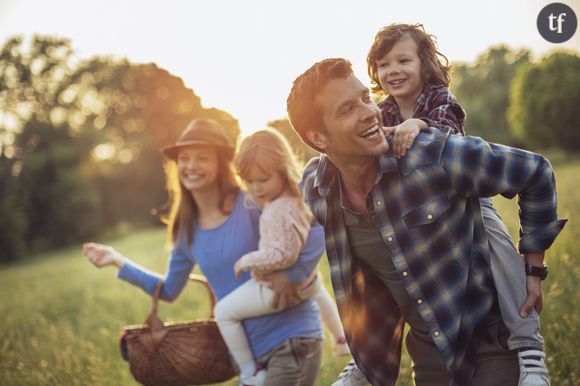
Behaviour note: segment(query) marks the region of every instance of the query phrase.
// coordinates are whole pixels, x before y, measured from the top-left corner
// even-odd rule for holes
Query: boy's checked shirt
[[[450,135],[430,128],[422,131],[405,157],[399,160],[393,158],[390,150],[378,158],[379,170],[377,181],[368,196],[368,203],[389,254],[409,294],[429,328],[433,340],[445,360],[454,385],[468,385],[475,369],[474,330],[490,312],[495,295],[489,269],[487,239],[480,211],[478,198],[501,194],[509,199],[519,194],[521,229],[519,247],[521,253],[547,250],[566,222],[556,217],[556,192],[553,171],[548,161],[539,155],[522,150],[485,142],[479,138]],[[305,200],[320,223],[324,226],[327,252],[334,291],[346,334],[358,365],[373,385],[395,385],[399,369],[404,319],[386,287],[367,265],[352,258],[339,199],[339,171],[325,155],[310,161],[305,170],[301,187]]]
[[[413,117],[424,120],[430,127],[435,127],[444,132],[465,135],[464,126],[466,114],[455,98],[447,87],[443,85],[426,85],[423,89],[417,100],[413,113]],[[393,97],[389,96],[378,105],[381,110],[381,117],[383,125],[388,126],[395,126],[404,122],[398,106]]]

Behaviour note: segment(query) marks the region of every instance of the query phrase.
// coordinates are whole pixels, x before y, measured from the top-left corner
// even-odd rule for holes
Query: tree
[[[319,155],[319,153],[312,149],[310,147],[303,143],[292,127],[288,119],[284,118],[267,122],[267,126],[272,128],[278,131],[287,139],[298,158],[305,162],[309,161],[310,159]]]
[[[153,64],[133,64],[128,61],[99,57],[77,62],[69,40],[36,35],[28,44],[18,37],[10,38],[0,50],[0,172],[0,261],[12,261],[31,251],[50,248],[96,236],[121,222],[144,223],[159,223],[157,211],[167,201],[160,148],[174,142],[190,119],[203,117],[218,120],[234,140],[239,136],[239,127],[236,119],[221,110],[203,108],[199,97],[177,77]]]
[[[515,144],[507,120],[507,111],[509,104],[510,84],[518,68],[530,62],[530,53],[528,49],[512,50],[506,46],[500,45],[489,49],[477,58],[475,64],[460,64],[455,66],[452,78],[452,89],[459,102],[468,114],[465,126],[467,134],[480,136],[488,141],[509,144]]]
[[[551,146],[556,146],[568,151],[580,152],[580,115],[577,110],[580,105],[580,58],[578,54],[563,52],[556,52],[542,59],[539,63],[526,66],[519,71],[512,85],[509,118],[513,130],[514,136],[536,148],[543,148]]]
[[[1,237],[0,261],[9,261],[17,259],[30,250],[60,245],[76,238],[81,238],[90,233],[93,222],[79,221],[77,216],[81,213],[91,218],[94,199],[86,178],[78,172],[76,166],[88,149],[87,141],[79,140],[81,135],[63,122],[55,124],[54,108],[67,105],[59,100],[60,93],[72,78],[71,56],[72,52],[69,41],[64,39],[36,36],[27,47],[21,38],[10,38],[0,51],[0,110],[4,112],[0,124],[0,163],[2,192],[0,207],[1,228],[9,231]]]
[[[97,130],[102,132],[102,140],[93,144],[89,170],[98,187],[103,202],[102,209],[105,226],[112,226],[120,222],[143,223],[158,223],[158,209],[166,204],[167,196],[164,188],[163,158],[159,149],[174,142],[188,122],[194,118],[209,118],[218,120],[235,142],[240,132],[237,120],[230,115],[218,109],[206,109],[202,107],[200,98],[190,89],[186,87],[181,79],[154,64],[133,64],[127,61],[112,62],[105,58],[96,57],[82,64],[80,71],[90,74],[91,82],[75,95],[79,104],[84,100],[92,100],[91,95],[97,95],[103,108],[97,108],[97,114],[89,120],[83,131]]]

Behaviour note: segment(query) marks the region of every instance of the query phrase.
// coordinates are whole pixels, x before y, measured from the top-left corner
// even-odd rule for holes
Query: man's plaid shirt
[[[522,150],[485,142],[479,138],[450,135],[431,128],[421,132],[413,146],[401,160],[395,160],[390,151],[378,157],[379,175],[369,195],[375,220],[390,254],[387,258],[391,258],[409,294],[429,328],[434,342],[442,354],[455,385],[465,386],[471,381],[475,366],[474,331],[490,312],[495,296],[489,268],[488,245],[478,198],[500,194],[509,198],[519,195],[521,229],[519,247],[520,252],[544,251],[549,247],[565,224],[565,220],[557,220],[555,183],[552,169],[548,161],[539,155]],[[397,305],[382,282],[365,263],[352,258],[339,200],[338,170],[325,155],[310,161],[305,170],[301,187],[305,201],[325,230],[327,253],[335,296],[353,356],[361,369],[373,385],[395,385],[399,370],[403,325],[403,320]]]
[[[464,135],[465,112],[447,87],[443,85],[426,85],[417,99],[414,111],[412,116],[425,121],[429,127],[435,127],[440,129],[441,131]],[[397,104],[391,95],[379,104],[383,125],[388,126],[396,126],[404,121]]]

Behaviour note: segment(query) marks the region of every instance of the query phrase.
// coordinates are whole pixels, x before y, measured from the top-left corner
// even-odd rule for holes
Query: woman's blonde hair
[[[237,173],[242,180],[246,180],[252,168],[256,168],[265,174],[280,173],[287,183],[288,190],[292,196],[299,198],[302,203],[302,195],[299,189],[299,185],[302,175],[303,166],[299,161],[286,138],[280,132],[270,129],[264,129],[255,132],[242,141],[237,151],[234,159],[234,163]],[[310,210],[304,204],[304,209],[308,216],[312,217]]]

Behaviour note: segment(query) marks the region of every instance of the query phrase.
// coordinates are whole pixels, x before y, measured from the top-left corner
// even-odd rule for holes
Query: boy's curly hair
[[[381,94],[385,94],[379,80],[377,62],[386,54],[391,50],[395,43],[404,38],[408,37],[413,39],[417,45],[418,55],[421,61],[421,73],[422,79],[425,84],[441,84],[449,87],[450,79],[450,71],[451,67],[447,58],[437,50],[437,45],[435,36],[427,34],[422,24],[392,24],[380,29],[377,33],[367,56],[367,63],[368,73],[371,79],[371,89],[374,93]]]

